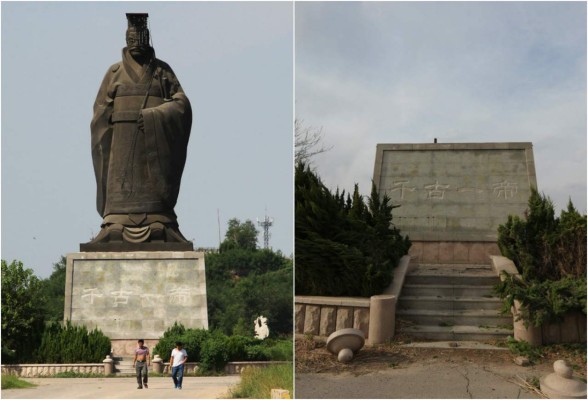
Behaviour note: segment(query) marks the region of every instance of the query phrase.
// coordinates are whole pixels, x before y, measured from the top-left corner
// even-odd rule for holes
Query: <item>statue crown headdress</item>
[[[148,13],[125,13],[128,21],[128,26],[126,34],[127,42],[127,46],[150,46],[149,31],[147,25]]]

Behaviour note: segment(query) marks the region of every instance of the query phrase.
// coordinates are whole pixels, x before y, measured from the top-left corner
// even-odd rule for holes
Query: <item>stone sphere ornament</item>
[[[587,398],[587,387],[586,383],[577,378],[574,378],[572,368],[563,360],[556,360],[553,365],[555,372],[548,375],[540,379],[540,390],[550,398],[560,398],[564,399],[583,398]]]
[[[327,350],[333,354],[337,355],[339,362],[348,362],[352,360],[355,353],[361,349],[365,343],[364,333],[360,330],[351,328],[346,328],[334,332],[327,338]]]

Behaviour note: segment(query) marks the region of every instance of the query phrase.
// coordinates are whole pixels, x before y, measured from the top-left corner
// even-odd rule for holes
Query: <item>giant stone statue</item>
[[[150,39],[147,23],[148,14],[126,14],[128,21],[126,36],[127,47],[122,49],[122,61],[116,63],[108,69],[96,97],[91,125],[91,149],[97,188],[96,204],[98,212],[103,218],[100,232],[91,242],[81,245],[81,251],[175,250],[193,251],[192,243],[186,240],[179,230],[174,208],[178,197],[192,121],[191,106],[176,76],[168,64],[156,58]]]

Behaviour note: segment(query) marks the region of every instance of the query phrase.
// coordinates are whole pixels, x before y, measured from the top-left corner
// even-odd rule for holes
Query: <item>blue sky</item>
[[[432,143],[435,137],[441,142],[533,142],[539,190],[551,197],[558,208],[566,207],[569,196],[581,213],[586,211],[586,109],[586,2],[302,2],[296,4],[296,117],[304,121],[304,125],[323,129],[325,146],[333,149],[314,158],[314,165],[327,186],[351,190],[357,181],[362,193],[369,194],[373,174],[376,145],[380,143]]]
[[[39,276],[47,277],[62,254],[79,251],[79,243],[86,242],[99,231],[101,219],[95,208],[96,190],[90,151],[90,123],[93,103],[102,79],[109,66],[121,60],[121,49],[125,46],[126,12],[148,12],[152,39],[157,56],[171,65],[191,102],[194,116],[187,160],[176,211],[182,233],[198,247],[218,247],[217,209],[219,210],[223,238],[228,219],[235,217],[241,220],[263,218],[265,213],[274,218],[269,245],[289,256],[293,250],[292,126],[293,112],[293,8],[290,2],[241,2],[237,3],[181,2],[2,2],[2,120],[1,124],[2,170],[2,259],[22,261]],[[261,233],[258,244],[264,245]]]
[[[217,210],[220,210],[222,236],[229,218],[250,219],[263,218],[265,211],[274,219],[269,245],[290,255],[293,247],[292,127],[293,111],[293,7],[291,2],[2,2],[2,115],[1,130],[2,164],[2,259],[20,259],[42,277],[48,276],[61,255],[72,252],[98,232],[101,219],[95,209],[95,183],[91,162],[89,125],[97,89],[109,65],[120,60],[126,26],[125,12],[149,12],[152,38],[158,57],[171,64],[192,103],[195,117],[177,209],[181,231],[200,248],[218,245]],[[441,142],[533,141],[539,188],[563,208],[570,196],[580,211],[586,213],[586,2],[296,2],[296,115],[306,126],[323,127],[325,145],[334,147],[313,160],[327,186],[351,189],[357,181],[362,192],[369,193],[377,143],[429,143],[436,137]]]

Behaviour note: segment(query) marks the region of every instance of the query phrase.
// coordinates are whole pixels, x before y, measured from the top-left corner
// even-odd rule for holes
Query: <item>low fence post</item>
[[[159,355],[155,355],[152,361],[153,363],[153,372],[158,373],[163,373],[163,361],[160,357]]]
[[[113,366],[114,360],[109,356],[111,355],[107,355],[105,359],[103,360],[104,368],[104,373],[105,375],[109,375],[113,374]]]
[[[372,345],[383,343],[394,337],[395,323],[396,295],[377,295],[370,298],[369,325],[368,343]]]

